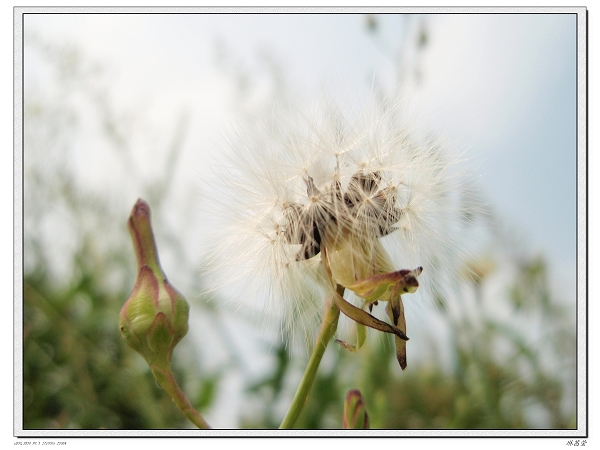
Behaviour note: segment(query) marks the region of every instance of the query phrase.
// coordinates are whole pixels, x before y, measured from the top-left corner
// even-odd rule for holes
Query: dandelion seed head
[[[321,259],[326,246],[334,282],[347,286],[372,275],[408,268],[423,267],[417,300],[442,293],[450,285],[466,247],[461,244],[460,219],[466,215],[460,207],[461,175],[457,170],[458,157],[445,151],[442,144],[429,136],[422,138],[406,125],[401,106],[384,108],[374,105],[358,118],[350,119],[329,104],[305,114],[292,110],[277,110],[261,124],[232,138],[224,162],[215,164],[217,185],[213,191],[216,200],[211,211],[216,213],[214,246],[207,260],[207,278],[215,288],[225,287],[241,302],[255,301],[261,304],[260,314],[265,324],[278,323],[288,338],[302,338],[311,343],[322,312],[324,298],[330,291]]]

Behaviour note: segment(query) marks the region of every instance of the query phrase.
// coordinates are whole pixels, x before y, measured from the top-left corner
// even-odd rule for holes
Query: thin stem
[[[329,297],[326,301],[325,309],[321,326],[314,348],[296,393],[286,415],[283,420],[279,428],[284,429],[292,428],[308,399],[309,394],[322,358],[329,342],[332,338],[336,330],[340,312],[334,301],[333,297]],[[337,285],[336,289],[339,295],[343,296],[344,290],[343,286]]]
[[[202,429],[209,429],[211,428],[206,422],[200,414],[196,411],[180,388],[172,373],[170,366],[165,369],[160,368],[153,364],[151,366],[152,372],[160,386],[170,395],[174,402],[180,410],[193,424]]]

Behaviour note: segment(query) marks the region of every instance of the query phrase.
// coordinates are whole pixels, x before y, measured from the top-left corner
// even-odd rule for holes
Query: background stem
[[[181,411],[193,424],[202,429],[209,429],[211,428],[202,417],[194,408],[178,385],[178,384],[174,377],[170,366],[165,370],[154,365],[151,365],[151,370],[160,386],[170,395],[174,402]]]
[[[308,399],[309,394],[322,358],[329,342],[333,336],[337,328],[340,311],[335,304],[333,296],[326,299],[325,309],[321,326],[315,345],[307,366],[296,393],[286,415],[283,420],[279,428],[284,429],[292,428]],[[344,291],[344,286],[337,285],[336,289],[339,295],[343,297]]]

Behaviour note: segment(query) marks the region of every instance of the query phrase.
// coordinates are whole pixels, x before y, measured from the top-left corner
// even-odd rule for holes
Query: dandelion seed
[[[359,324],[395,333],[399,365],[406,367],[406,327],[402,294],[415,292],[421,284],[425,296],[440,292],[457,268],[456,260],[464,247],[458,242],[457,222],[465,213],[459,209],[460,185],[449,159],[435,141],[416,138],[412,130],[399,125],[405,121],[399,106],[382,111],[377,107],[354,122],[349,120],[337,109],[327,106],[306,116],[290,111],[278,111],[260,127],[233,140],[227,161],[217,175],[220,184],[215,193],[220,199],[220,232],[210,259],[210,278],[216,286],[239,286],[234,295],[265,300],[263,313],[266,321],[281,317],[282,330],[289,336],[296,336],[299,329],[310,343],[314,323],[319,321],[323,299],[339,285],[352,292],[347,299],[338,299],[340,310]],[[372,316],[373,306],[385,301],[390,324]],[[346,348],[356,348],[341,341]]]

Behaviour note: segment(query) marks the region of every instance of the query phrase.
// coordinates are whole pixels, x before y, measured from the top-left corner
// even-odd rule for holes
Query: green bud
[[[357,389],[353,389],[348,392],[344,403],[343,418],[343,429],[369,429],[369,419],[361,392]]]
[[[127,344],[143,356],[149,364],[165,368],[170,363],[174,347],[184,337],[188,330],[189,307],[187,301],[168,281],[160,266],[150,220],[150,207],[145,201],[138,199],[127,222],[137,260],[138,276],[132,292],[122,309],[120,315],[120,331]]]

